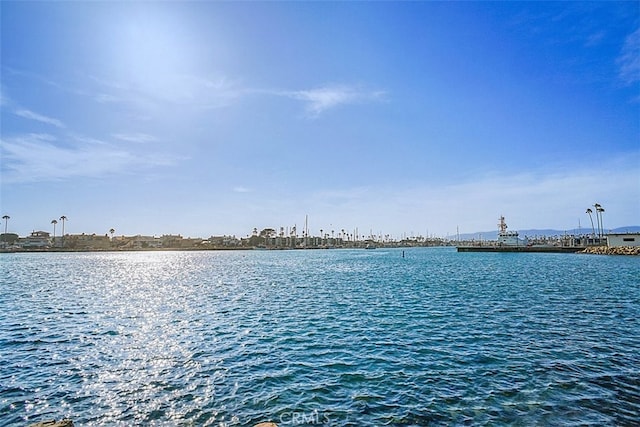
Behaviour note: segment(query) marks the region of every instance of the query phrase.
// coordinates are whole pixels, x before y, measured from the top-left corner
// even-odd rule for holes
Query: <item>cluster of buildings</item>
[[[12,233],[0,234],[0,250],[9,251],[54,251],[58,250],[73,251],[126,250],[148,250],[175,249],[179,250],[200,249],[316,249],[349,248],[402,247],[431,246],[442,246],[454,243],[445,239],[416,237],[396,241],[389,239],[379,239],[375,236],[356,238],[330,237],[329,235],[317,236],[276,235],[271,229],[265,229],[260,234],[256,232],[245,238],[238,238],[234,236],[213,236],[206,239],[200,238],[186,238],[180,235],[146,236],[142,235],[128,236],[120,236],[93,234],[67,234],[60,236],[53,236],[47,231],[34,231],[28,236],[22,237]]]
[[[218,248],[233,248],[240,247],[242,242],[233,236],[219,236],[206,239],[198,238],[185,238],[179,235],[147,236],[140,235],[132,236],[115,236],[92,234],[68,234],[61,236],[52,236],[46,231],[34,231],[29,236],[23,237],[10,233],[3,233],[0,242],[0,248],[7,250],[129,250],[156,249],[195,249]]]

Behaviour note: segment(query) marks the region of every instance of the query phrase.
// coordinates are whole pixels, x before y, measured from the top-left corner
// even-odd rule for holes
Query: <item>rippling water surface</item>
[[[404,250],[369,250],[0,254],[0,425],[19,426],[48,419],[72,418],[76,426],[182,425],[249,426],[268,419],[282,426],[307,425],[364,426],[491,425],[632,425],[640,423],[640,258],[558,254],[457,253],[449,247]]]

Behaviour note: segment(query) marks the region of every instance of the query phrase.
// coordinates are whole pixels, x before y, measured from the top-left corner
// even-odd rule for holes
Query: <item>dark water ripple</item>
[[[555,254],[459,254],[450,249],[407,249],[404,260],[398,250],[348,251],[163,252],[90,254],[3,254],[0,258],[0,425],[16,426],[51,418],[71,417],[78,426],[181,425],[249,426],[270,419],[282,426],[305,425],[365,426],[514,425],[640,425],[640,258]]]

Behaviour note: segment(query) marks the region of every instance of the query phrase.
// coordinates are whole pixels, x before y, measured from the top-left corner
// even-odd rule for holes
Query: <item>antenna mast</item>
[[[498,225],[499,227],[499,231],[502,233],[506,232],[507,228],[507,224],[506,224],[504,216],[501,216],[499,219],[500,221]]]

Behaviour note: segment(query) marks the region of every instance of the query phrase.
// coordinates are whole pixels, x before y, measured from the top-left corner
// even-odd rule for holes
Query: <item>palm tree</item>
[[[67,217],[63,215],[63,216],[60,217],[60,219],[62,222],[62,247],[64,247],[65,229],[65,223],[67,219]]]
[[[593,212],[589,207],[586,211],[587,214],[589,215],[592,226],[592,234],[594,238],[595,236],[595,230],[593,222],[592,215]]]
[[[1,217],[3,218],[1,219],[5,220],[5,226],[4,233],[6,236],[7,232],[7,229],[8,221],[10,218],[10,216],[9,215],[5,215]]]
[[[602,238],[604,234],[604,231],[602,219],[602,213],[604,212],[604,208],[599,204],[595,202],[594,206],[596,209],[596,216],[598,221],[600,233],[600,238]]]
[[[56,219],[53,219],[51,222],[52,225],[53,223],[53,243],[55,247],[56,231],[56,224],[58,223]]]
[[[595,207],[596,212],[596,224],[598,228],[597,235],[599,239],[601,233],[600,230],[600,223],[598,213],[598,207],[601,206],[597,203],[596,202],[593,206]]]

